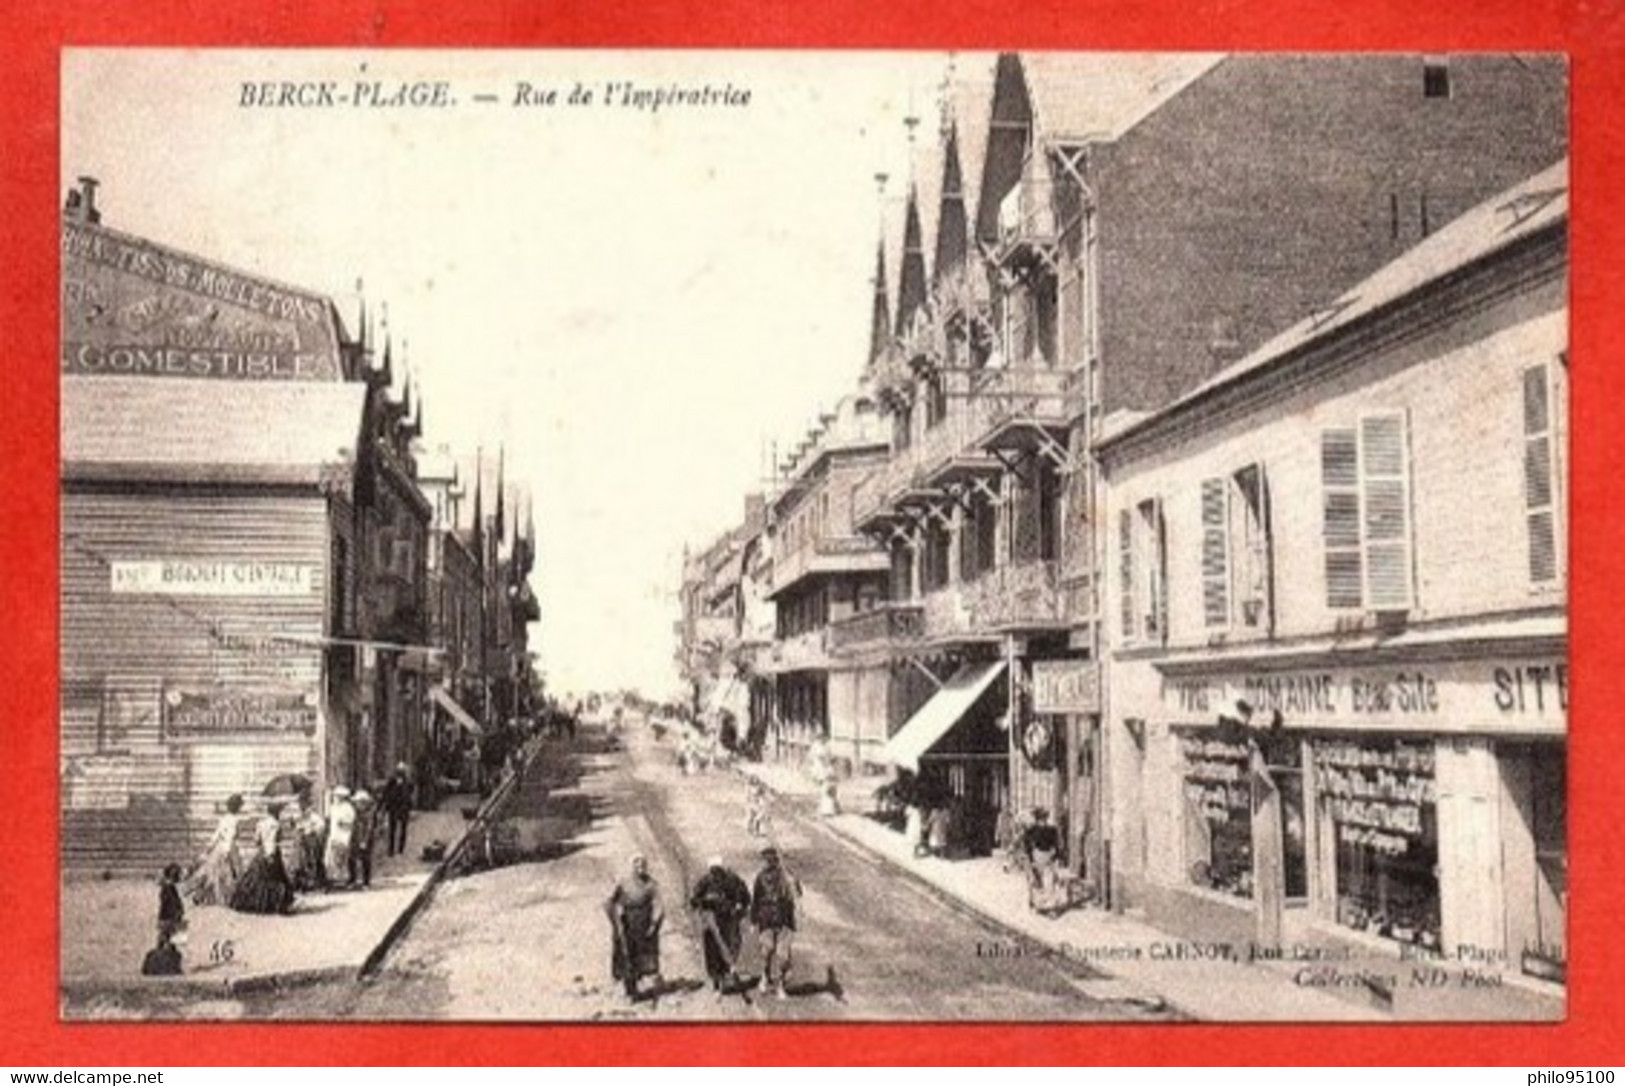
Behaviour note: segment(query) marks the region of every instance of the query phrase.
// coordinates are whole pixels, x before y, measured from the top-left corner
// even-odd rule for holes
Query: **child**
[[[180,951],[173,945],[168,934],[160,930],[156,947],[145,954],[141,969],[142,976],[173,976],[182,974],[182,961]]]
[[[164,868],[160,882],[158,919],[157,924],[161,942],[169,940],[185,926],[185,911],[179,888],[182,872],[178,864],[169,864]]]

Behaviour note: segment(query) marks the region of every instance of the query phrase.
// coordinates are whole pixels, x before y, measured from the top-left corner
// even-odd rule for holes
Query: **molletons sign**
[[[62,225],[63,291],[62,371],[71,374],[258,380],[340,381],[342,377],[337,331],[330,304],[319,296],[272,283],[95,226],[66,220]]]

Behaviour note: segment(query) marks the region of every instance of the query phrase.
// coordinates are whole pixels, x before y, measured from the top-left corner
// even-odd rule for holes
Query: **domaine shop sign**
[[[1336,669],[1165,679],[1161,690],[1164,708],[1182,722],[1207,722],[1232,712],[1236,701],[1244,701],[1259,713],[1279,713],[1287,725],[1350,728],[1385,726],[1443,731],[1495,731],[1513,727],[1543,732],[1561,732],[1566,726],[1569,670],[1562,659],[1496,659],[1395,667],[1391,669]]]
[[[311,595],[315,592],[315,566],[286,563],[228,561],[137,560],[111,562],[111,591],[116,594],[147,594],[193,596],[220,596],[291,597]]]

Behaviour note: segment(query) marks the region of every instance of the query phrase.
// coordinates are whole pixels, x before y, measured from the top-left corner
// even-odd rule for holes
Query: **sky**
[[[921,116],[922,142],[932,130],[945,55],[853,53],[131,50],[70,49],[62,59],[62,192],[81,174],[97,177],[103,225],[334,298],[350,313],[363,295],[376,316],[385,309],[397,370],[409,369],[422,396],[426,448],[445,443],[463,457],[504,448],[507,476],[531,492],[540,554],[533,579],[543,614],[531,637],[550,688],[566,692],[631,685],[659,695],[678,689],[672,658],[682,549],[703,546],[742,518],[744,494],[765,484],[773,447],[792,448],[823,409],[853,388],[866,358],[880,205],[904,198],[911,156],[906,116]],[[748,105],[639,106],[604,93],[609,83],[749,92]],[[375,105],[412,82],[442,83],[450,105]]]

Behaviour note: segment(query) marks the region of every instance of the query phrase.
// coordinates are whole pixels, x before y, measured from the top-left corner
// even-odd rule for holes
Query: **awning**
[[[430,697],[465,729],[477,737],[483,735],[483,730],[475,718],[453,699],[443,686],[430,687]]]
[[[888,741],[883,751],[884,757],[896,766],[918,773],[920,758],[934,746],[967,714],[982,694],[1006,668],[1003,660],[994,663],[964,665]]]

